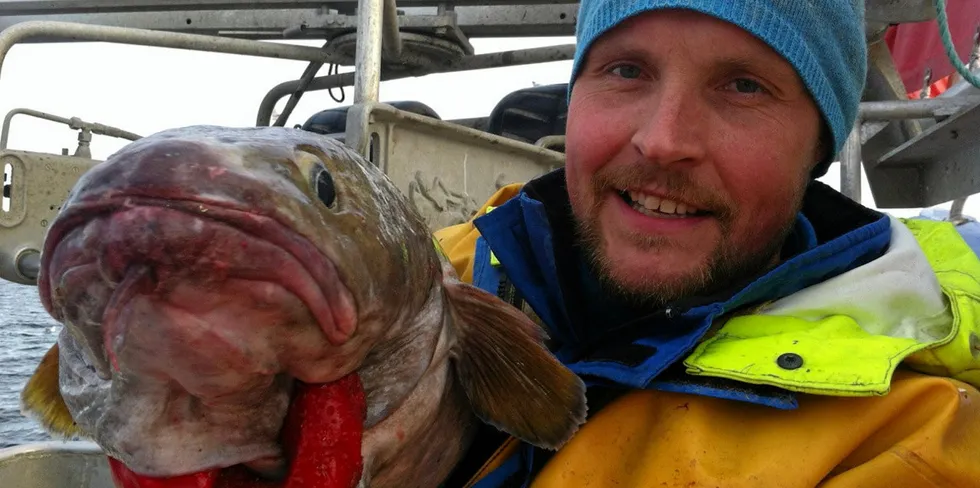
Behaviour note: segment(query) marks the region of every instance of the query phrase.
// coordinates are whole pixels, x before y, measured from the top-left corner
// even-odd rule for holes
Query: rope
[[[345,95],[344,86],[339,86],[340,93],[340,97],[335,96],[332,88],[328,88],[328,92],[330,96],[335,102],[339,103],[343,103],[345,99]],[[335,64],[331,64],[328,69],[328,75],[334,75],[339,74],[339,65]]]
[[[934,0],[934,5],[937,12],[937,20],[940,34],[945,51],[951,63],[959,74],[973,86],[980,88],[980,77],[973,73],[969,69],[961,60],[955,49],[951,36],[948,24],[945,0]]]

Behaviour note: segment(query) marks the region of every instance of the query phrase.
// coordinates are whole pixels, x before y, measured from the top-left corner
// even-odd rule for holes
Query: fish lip
[[[47,271],[55,249],[65,235],[98,214],[109,214],[123,210],[141,207],[155,207],[185,212],[200,218],[227,224],[279,247],[307,266],[302,267],[319,289],[319,296],[312,297],[302,293],[296,293],[317,319],[319,326],[333,346],[343,345],[355,331],[357,319],[357,308],[356,301],[334,260],[289,226],[282,223],[280,218],[248,210],[229,202],[218,202],[186,197],[170,197],[164,198],[142,195],[115,194],[112,198],[91,202],[80,202],[66,208],[51,227],[44,242],[38,284],[40,299],[47,311],[59,319],[51,299],[50,278]]]

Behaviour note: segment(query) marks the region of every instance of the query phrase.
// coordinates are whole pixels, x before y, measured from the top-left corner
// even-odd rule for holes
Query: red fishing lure
[[[314,385],[299,383],[282,432],[282,442],[290,463],[288,474],[283,480],[274,482],[260,478],[241,466],[210,470],[192,474],[165,478],[142,476],[131,471],[116,459],[109,457],[109,463],[114,481],[119,488],[354,488],[361,477],[363,466],[361,452],[361,443],[366,410],[365,395],[357,374],[353,373],[330,384]]]

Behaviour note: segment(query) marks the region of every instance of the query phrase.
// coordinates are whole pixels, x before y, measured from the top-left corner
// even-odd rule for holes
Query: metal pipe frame
[[[959,96],[961,97],[936,98],[913,100],[876,101],[860,103],[859,116],[863,121],[882,121],[906,119],[921,119],[943,117],[952,115],[966,108],[980,104],[980,96]]]
[[[382,52],[391,61],[397,61],[402,57],[403,43],[400,33],[396,0],[384,0],[382,7]],[[317,62],[312,62],[300,78],[300,84],[290,96],[284,109],[275,122],[275,126],[284,126],[295,107],[315,75],[324,64]],[[380,85],[381,62],[379,60],[378,67],[377,85]],[[362,19],[358,18],[359,27]],[[355,90],[355,100],[357,100],[356,89]]]
[[[356,30],[357,16],[319,8],[304,8],[294,7],[260,10],[256,8],[236,10],[176,10],[135,12],[62,13],[42,15],[4,15],[2,9],[4,2],[0,1],[0,31],[22,22],[43,20],[134,28],[256,40],[310,40],[319,42]],[[430,33],[454,25],[469,39],[491,37],[524,37],[573,36],[578,4],[458,7],[447,13],[438,14],[430,7],[403,7],[404,0],[399,0],[399,27],[407,32]],[[34,38],[31,42],[39,43],[63,41]]]
[[[54,122],[58,122],[70,126],[71,120],[66,118],[31,109],[23,108],[16,108],[7,113],[3,121],[2,132],[0,132],[0,150],[6,149],[8,141],[10,125],[13,117],[18,114],[29,115],[38,118]]]
[[[316,62],[311,62],[304,71],[299,80],[300,86],[291,94],[283,112],[277,119],[274,125],[279,126],[283,126],[291,113],[303,95],[308,85],[322,67],[324,63]],[[323,48],[326,48],[326,43]]]
[[[401,56],[402,52],[402,40],[400,35],[396,0],[384,0],[383,11],[383,40],[382,45],[384,53],[392,61],[398,60]]]
[[[0,32],[0,70],[10,49],[16,44],[31,38],[48,36],[78,41],[105,42],[221,53],[325,63],[339,63],[340,59],[317,48],[302,46],[192,34],[137,29],[50,21],[30,21],[14,25]]]
[[[0,15],[29,15],[54,12],[65,13],[79,13],[99,11],[112,12],[135,12],[200,9],[239,9],[243,8],[262,9],[273,9],[299,7],[318,8],[324,6],[337,9],[354,6],[359,0],[173,0],[127,0],[123,2],[119,0],[5,0],[0,3]],[[401,0],[404,5],[416,7],[429,7],[444,4],[455,6],[498,5],[537,5],[558,3],[554,0]]]
[[[840,172],[840,192],[857,203],[861,203],[861,182],[862,168],[861,133],[860,129],[863,122],[859,116],[856,122],[844,144],[840,156],[841,167]]]
[[[134,141],[142,138],[143,136],[114,127],[98,123],[92,123],[83,121],[77,117],[71,117],[69,127],[76,130],[86,129],[95,134],[111,137],[114,137]]]
[[[969,219],[963,216],[963,211],[968,197],[964,197],[953,200],[947,218],[948,221],[957,226],[970,221]]]
[[[445,69],[385,72],[380,75],[383,81],[434,74],[525,65],[568,60],[574,56],[575,44],[560,45],[483,54],[465,57],[456,64]],[[284,97],[294,93],[302,84],[300,79],[282,83],[272,88],[261,101],[256,120],[256,126],[268,126],[277,103]],[[350,72],[314,78],[306,87],[306,91],[316,91],[349,86],[355,82],[355,74]]]
[[[22,108],[15,108],[8,112],[4,119],[2,129],[0,132],[0,150],[7,148],[10,127],[13,117],[18,114],[27,115],[46,120],[63,124],[74,130],[87,130],[95,134],[111,137],[121,138],[134,141],[143,137],[137,134],[114,127],[102,124],[86,122],[76,117],[67,118],[32,109]]]
[[[859,114],[854,127],[845,143],[839,156],[841,164],[841,193],[860,204],[861,194],[862,155],[861,150],[861,128],[865,122],[870,122],[912,119],[932,119],[950,116],[968,108],[980,105],[980,96],[972,95],[964,95],[945,98],[938,97],[929,99],[861,102],[859,109]],[[953,219],[957,218],[957,214],[951,211],[950,216]],[[962,202],[953,202],[961,207]]]
[[[382,19],[383,0],[358,0],[358,18],[354,82],[354,104],[378,101],[381,69]]]
[[[7,0],[0,3],[0,15],[26,15],[56,11],[63,12],[120,11],[154,11],[180,9],[228,9],[252,6],[256,8],[282,8],[294,6],[318,7],[324,5],[333,8],[353,3],[358,0],[256,0],[250,1],[214,0],[128,0],[124,3],[117,0]],[[892,23],[925,21],[933,19],[937,15],[929,0],[868,0],[865,7],[867,19]],[[455,6],[488,4],[489,5],[538,4],[557,3],[553,0],[402,0],[404,5],[417,6],[432,6],[442,3]]]

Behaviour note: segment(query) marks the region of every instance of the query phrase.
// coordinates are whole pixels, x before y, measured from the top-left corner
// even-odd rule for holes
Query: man
[[[948,222],[900,221],[857,204],[813,179],[823,174],[854,123],[866,72],[862,6],[847,0],[585,0],[581,3],[568,115],[565,168],[525,184],[502,188],[472,222],[444,229],[436,235],[463,277],[521,307],[549,330],[552,351],[589,384],[589,420],[559,452],[536,450],[486,429],[446,486],[619,487],[661,486],[750,487],[980,487],[980,262]]]

